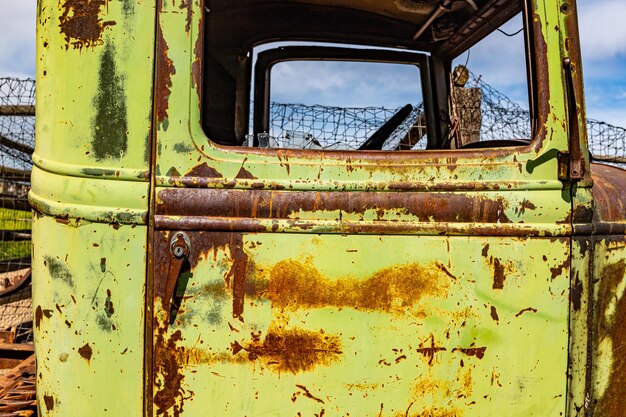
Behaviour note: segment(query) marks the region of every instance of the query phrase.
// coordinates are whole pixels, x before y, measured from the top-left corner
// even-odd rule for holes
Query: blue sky
[[[626,127],[626,26],[623,22],[626,11],[626,0],[578,0],[588,117]],[[0,76],[35,77],[35,22],[36,0],[0,0]],[[517,101],[524,101],[524,89],[515,73],[522,67],[515,49],[500,47],[497,39],[482,50],[476,48],[472,50],[468,67],[475,73],[482,76],[484,80]],[[350,98],[350,102],[358,104],[366,102],[371,95],[380,98],[380,91],[367,88],[371,83],[362,81],[350,94],[339,93]],[[337,93],[343,85],[348,85],[347,81],[336,75],[332,68],[328,68],[323,76],[318,78],[323,83],[316,83],[327,91]],[[296,82],[283,84],[283,91],[307,88],[302,76],[307,68],[298,68],[290,70],[284,68]],[[385,80],[385,88],[397,88],[413,77],[411,71],[403,71],[391,80]],[[506,25],[506,31],[513,32],[521,26],[519,22],[512,21]],[[501,62],[496,65],[483,64],[486,56],[492,59],[496,55]],[[309,87],[315,89],[315,82],[310,80]],[[380,71],[361,71],[375,74]],[[316,67],[316,74],[321,71]]]

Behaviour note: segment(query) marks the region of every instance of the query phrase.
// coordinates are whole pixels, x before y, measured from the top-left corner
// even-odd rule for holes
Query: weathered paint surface
[[[626,355],[624,351],[626,340],[626,238],[621,236],[594,238],[593,300],[594,300],[592,333],[593,337],[592,349],[593,359],[591,395],[592,401],[590,405],[594,416],[605,417],[615,417],[624,415],[624,404],[623,399],[626,394]]]
[[[149,140],[151,129],[156,5],[149,2],[94,0],[80,1],[74,0],[43,0],[38,2],[37,51],[37,105],[40,110],[37,114],[37,142],[33,160],[37,166],[47,172],[80,177],[122,179],[130,181],[148,181]]]
[[[148,2],[93,0],[40,0],[38,4],[37,29],[37,97],[36,144],[30,201],[36,211],[33,224],[33,294],[39,412],[41,416],[141,416],[144,410],[144,352],[147,232],[149,193],[149,166],[152,107],[155,25],[155,5]]]
[[[37,214],[34,216],[33,239],[33,305],[35,309],[35,338],[37,357],[37,390],[40,403],[48,405],[39,409],[42,416],[59,416],[142,415],[143,406],[144,308],[147,228],[92,223],[78,220],[63,220]]]
[[[620,416],[625,359],[622,352],[623,238],[623,178],[610,168],[593,167],[595,186],[592,194],[589,168],[573,193],[558,177],[560,154],[568,151],[568,113],[562,62],[567,56],[579,65],[573,3],[533,2],[532,19],[538,72],[537,138],[530,148],[394,154],[293,151],[228,148],[214,145],[199,127],[204,3],[188,0],[158,2],[42,0],[38,8],[38,136],[31,202],[40,213],[34,220],[35,330],[40,371],[38,396],[42,415],[179,415],[454,416],[529,415]],[[189,256],[173,259],[170,240],[178,230],[186,230],[190,244]],[[154,225],[154,247],[146,263],[148,229],[145,224]],[[578,98],[583,96],[580,67],[572,73]],[[154,180],[154,213],[149,213],[149,180]],[[583,107],[577,107],[578,123],[584,120]],[[61,244],[51,246],[46,236],[54,236]]]
[[[570,329],[581,329],[588,312],[572,315],[587,305],[571,274],[574,265],[579,272],[587,257],[570,262],[572,223],[585,223],[583,209],[575,214],[568,184],[558,180],[558,155],[568,150],[568,121],[562,65],[563,53],[578,48],[570,28],[576,14],[554,2],[533,2],[532,20],[536,34],[539,128],[534,146],[523,151],[500,150],[387,154],[227,148],[215,145],[201,131],[198,64],[202,59],[202,2],[193,2],[191,15],[186,2],[163,2],[158,23],[156,91],[162,91],[155,104],[159,117],[155,161],[155,219],[152,375],[148,393],[152,416],[202,415],[399,416],[473,416],[506,415],[563,415],[580,397],[568,398],[567,388],[582,382],[582,399],[586,396],[584,371],[567,379],[567,370],[584,368],[587,364],[569,361]],[[190,239],[189,259],[173,260],[169,240],[182,229]],[[580,187],[590,186],[588,172]]]
[[[405,237],[252,234],[197,232],[189,234],[191,245],[188,271],[180,282],[171,311],[163,311],[163,293],[159,289],[168,267],[164,263],[155,274],[155,415],[206,415],[206,403],[211,403],[211,416],[247,415],[476,416],[501,415],[503,402],[509,405],[508,416],[556,415],[564,410],[569,296],[568,239],[544,239]],[[155,250],[167,254],[172,233],[159,233]],[[526,260],[514,256],[523,251]]]

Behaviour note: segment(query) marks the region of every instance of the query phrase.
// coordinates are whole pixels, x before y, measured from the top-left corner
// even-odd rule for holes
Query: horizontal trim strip
[[[560,192],[550,191],[537,191],[533,193],[510,192],[506,191],[496,192],[373,192],[283,191],[248,190],[192,189],[168,188],[157,190],[156,215],[177,216],[192,216],[214,218],[241,218],[278,220],[331,221],[402,221],[410,223],[524,224],[543,224],[547,227],[570,223],[570,202],[560,199]]]
[[[32,157],[34,165],[44,171],[59,175],[83,178],[90,178],[148,182],[150,174],[148,170],[121,168],[117,169],[99,166],[88,166],[71,164],[45,159],[34,153]]]
[[[457,182],[433,181],[343,181],[271,179],[260,180],[200,177],[189,176],[181,177],[173,177],[157,176],[156,185],[162,187],[195,188],[284,190],[303,191],[434,191],[493,191],[504,190],[519,191],[542,190],[560,190],[564,187],[559,180],[543,181],[461,181]]]
[[[57,202],[40,197],[36,195],[31,191],[29,194],[29,201],[33,209],[43,214],[65,219],[78,219],[87,220],[93,222],[119,224],[129,224],[143,225],[147,224],[148,211],[135,209],[114,209],[107,207],[63,203]]]
[[[317,220],[312,221],[300,220],[276,219],[224,218],[213,218],[194,216],[155,216],[155,229],[161,230],[212,231],[226,231],[255,233],[268,232],[291,233],[336,234],[352,234],[409,235],[413,234],[430,235],[492,236],[539,237],[560,237],[572,235],[570,225],[506,224],[442,223],[434,223],[390,221],[347,221]]]

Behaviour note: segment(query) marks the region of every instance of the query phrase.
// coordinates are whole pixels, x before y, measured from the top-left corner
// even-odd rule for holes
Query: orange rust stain
[[[250,360],[262,359],[270,369],[277,371],[284,371],[294,373],[309,371],[319,365],[329,365],[339,360],[342,350],[340,339],[334,335],[300,329],[284,329],[275,327],[269,330],[263,341],[253,341],[242,349],[246,351]]]
[[[393,417],[460,417],[461,415],[459,411],[452,409],[445,409],[433,408],[423,409],[419,411],[415,410],[418,399],[409,404],[409,405],[405,412],[398,413]]]
[[[71,45],[76,49],[81,49],[84,47],[95,47],[103,44],[102,34],[106,27],[116,25],[116,21],[103,21],[100,15],[103,6],[108,7],[108,0],[66,0],[62,5],[63,12],[60,17],[60,21],[59,25],[61,32],[65,37],[66,49]]]
[[[273,372],[287,372],[296,374],[313,370],[316,366],[327,366],[337,362],[343,353],[341,342],[338,336],[324,333],[323,331],[311,331],[297,328],[285,329],[273,325],[263,339],[260,333],[252,334],[250,340],[246,342],[232,342],[231,347],[231,352],[212,353],[196,348],[190,348],[176,347],[172,353],[168,353],[176,363],[187,365],[205,363],[226,363],[237,364],[256,363]],[[178,375],[178,371],[163,373],[164,377],[171,374]]]
[[[345,307],[368,311],[375,310],[399,312],[405,313],[407,308],[413,306],[424,296],[446,297],[450,281],[449,274],[442,272],[438,265],[407,264],[383,269],[364,279],[359,279],[352,277],[344,277],[332,280],[324,277],[309,261],[284,260],[276,264],[270,271],[269,283],[265,292],[260,295],[270,300],[273,307],[288,309],[332,307]]]

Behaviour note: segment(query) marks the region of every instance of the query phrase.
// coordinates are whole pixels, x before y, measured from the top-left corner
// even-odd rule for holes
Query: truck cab
[[[40,0],[38,14],[37,135],[30,201],[33,208],[33,297],[38,374],[37,387],[41,416],[432,416],[622,416],[626,355],[622,350],[626,304],[626,172],[613,166],[590,163],[585,125],[584,97],[575,1],[482,0],[205,0],[86,2]],[[523,82],[518,116],[519,124],[488,98],[479,74],[472,73],[471,51],[496,62],[489,67]],[[385,110],[374,116],[372,107],[349,104],[360,88],[343,92],[339,68],[344,64],[364,77],[359,86],[381,85],[372,95]],[[306,103],[299,87],[308,83],[339,91],[333,104]],[[516,40],[513,49],[488,41],[501,33]],[[516,35],[502,28],[509,21],[522,28]],[[386,93],[393,89],[399,97],[385,108]]]

